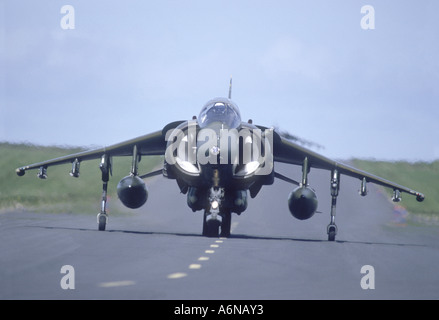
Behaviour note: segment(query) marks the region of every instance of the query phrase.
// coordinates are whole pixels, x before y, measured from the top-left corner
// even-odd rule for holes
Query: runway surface
[[[392,203],[371,185],[368,197],[358,196],[360,181],[342,175],[336,222],[340,231],[335,242],[327,242],[326,227],[329,221],[330,196],[329,191],[329,172],[312,169],[308,180],[319,198],[319,213],[307,221],[295,220],[288,211],[287,198],[293,186],[278,180],[271,186],[264,186],[257,198],[249,200],[248,209],[241,216],[233,215],[231,238],[206,238],[201,236],[202,212],[193,213],[186,205],[186,196],[180,194],[175,182],[160,177],[147,182],[150,197],[144,207],[124,216],[110,217],[106,232],[98,232],[95,214],[56,214],[21,212],[0,213],[0,299],[204,299],[282,299],[439,299],[439,227],[406,225],[394,213]],[[281,166],[279,172],[300,179],[300,168]],[[63,289],[63,284],[74,285],[74,289]],[[70,270],[61,272],[63,266],[72,266]],[[117,181],[111,181],[113,188]]]

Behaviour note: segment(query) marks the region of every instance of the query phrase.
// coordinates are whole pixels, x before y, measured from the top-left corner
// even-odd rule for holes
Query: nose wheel
[[[202,235],[208,237],[219,237],[219,231],[221,223],[219,220],[215,219],[211,219],[206,221],[206,216],[204,219]]]
[[[215,214],[210,212],[206,210],[204,214],[202,235],[208,237],[229,237],[231,228],[231,211],[226,211]]]

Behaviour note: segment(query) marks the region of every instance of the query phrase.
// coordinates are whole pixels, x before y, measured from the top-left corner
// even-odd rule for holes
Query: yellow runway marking
[[[169,279],[177,279],[182,278],[188,276],[188,274],[183,272],[177,272],[175,273],[170,274],[166,277]],[[219,243],[220,244],[224,243],[224,240],[228,238],[221,237],[212,244],[211,243],[210,248],[218,248],[220,247]],[[194,263],[189,265],[188,269],[195,270],[201,269],[203,265],[198,263]],[[202,256],[197,259],[197,261],[208,261],[210,258],[207,256]],[[208,249],[210,250],[205,250],[204,253],[209,254],[214,254],[215,250]],[[236,222],[232,227],[232,228],[236,228],[237,224]]]
[[[120,281],[108,282],[104,282],[99,284],[99,287],[108,288],[113,287],[117,287],[133,285],[136,283],[133,281],[125,280],[127,281]]]
[[[203,256],[199,258],[198,257],[198,261],[205,261],[209,260],[209,257],[205,257]]]
[[[178,273],[174,273],[167,276],[168,279],[176,279],[186,277],[187,275],[186,273],[176,272]]]

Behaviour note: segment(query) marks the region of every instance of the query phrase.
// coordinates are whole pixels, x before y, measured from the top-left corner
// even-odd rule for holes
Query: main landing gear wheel
[[[230,237],[231,229],[231,212],[224,212],[223,214],[222,212],[222,217],[221,230],[220,237]]]

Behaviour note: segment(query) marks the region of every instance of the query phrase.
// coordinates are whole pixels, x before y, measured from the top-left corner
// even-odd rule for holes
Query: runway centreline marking
[[[98,285],[99,287],[108,288],[113,287],[117,287],[126,286],[135,285],[135,281],[125,280],[123,281],[119,281],[107,282],[103,282]]]
[[[168,275],[167,278],[170,279],[177,279],[182,278],[187,276],[187,274],[186,273],[178,272],[177,273],[173,273]]]
[[[177,279],[182,278],[187,276],[189,274],[182,272],[176,272],[178,273],[173,273],[168,275],[167,278],[170,279]],[[222,244],[227,238],[223,237],[218,238],[213,244],[210,244],[210,248],[218,248],[221,246],[218,244]],[[194,270],[201,269],[202,265],[198,263],[193,263],[188,266],[188,269]],[[196,260],[199,261],[208,261],[210,258],[206,256],[201,256]],[[231,228],[231,232],[235,230],[239,223],[237,222],[233,222]],[[216,250],[209,249],[204,251],[204,253],[209,254],[214,254]]]
[[[177,279],[182,278],[187,276],[189,274],[182,272],[177,272],[175,273],[170,274],[166,277],[169,279]],[[226,238],[222,237],[216,240],[215,239],[215,243],[210,245],[210,248],[219,248],[219,244],[222,244]],[[202,265],[198,263],[193,263],[188,266],[188,269],[195,270],[201,269]],[[208,261],[210,258],[206,256],[201,256],[196,260],[199,261]],[[214,250],[209,249],[204,251],[204,253],[210,254],[214,254],[216,250]]]

